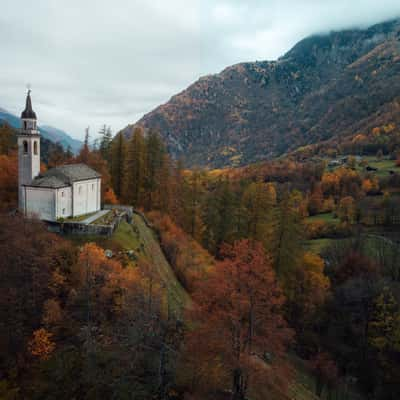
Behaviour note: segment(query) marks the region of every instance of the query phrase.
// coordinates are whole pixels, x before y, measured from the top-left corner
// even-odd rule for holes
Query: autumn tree
[[[187,337],[188,354],[193,349],[200,349],[211,366],[219,364],[231,380],[233,399],[243,400],[251,389],[259,383],[264,383],[270,379],[276,379],[282,371],[282,358],[292,335],[283,317],[282,309],[284,298],[277,284],[271,264],[266,257],[261,244],[247,240],[235,242],[233,246],[226,245],[221,250],[222,261],[217,264],[215,272],[194,292],[195,309],[192,313],[196,326]],[[265,360],[266,353],[275,367],[270,369]]]
[[[283,281],[287,278],[298,263],[302,253],[302,244],[303,232],[299,213],[296,209],[296,204],[293,204],[292,199],[290,194],[285,194],[284,197],[275,209],[271,219],[271,230],[272,234],[267,243],[267,249],[271,254],[273,258],[273,262],[277,275]]]
[[[266,184],[262,182],[258,182],[256,183],[251,183],[245,190],[241,202],[243,213],[243,219],[242,223],[244,227],[244,231],[243,233],[244,237],[251,238],[255,240],[261,241],[265,240],[268,235],[268,221],[271,214],[272,208],[276,203],[276,191],[274,186],[270,184]]]
[[[398,365],[396,361],[400,354],[400,307],[389,288],[385,287],[374,302],[374,307],[372,319],[370,323],[369,336],[369,342],[377,354],[377,359],[380,367],[376,374],[380,391],[389,395],[395,388],[400,389],[400,375],[398,371]]]
[[[55,349],[55,344],[52,340],[52,334],[47,331],[43,327],[33,332],[33,336],[31,340],[30,340],[28,344],[31,355],[38,358],[46,360]]]
[[[340,200],[337,210],[337,213],[340,219],[345,222],[350,223],[350,224],[355,222],[356,214],[356,207],[354,199],[350,196],[346,196]]]
[[[17,153],[13,152],[8,155],[0,155],[0,210],[10,210],[17,207],[18,199],[18,164]]]
[[[5,124],[0,126],[0,155],[9,155],[11,151],[12,152],[15,151],[17,147],[16,142],[16,135],[14,131],[9,125]]]
[[[290,276],[287,277],[285,291],[287,298],[286,311],[287,309],[287,317],[292,327],[296,328],[296,330],[300,338],[307,328],[312,328],[313,318],[317,315],[317,311],[323,306],[329,292],[330,283],[329,279],[324,273],[324,261],[320,256],[306,251]]]

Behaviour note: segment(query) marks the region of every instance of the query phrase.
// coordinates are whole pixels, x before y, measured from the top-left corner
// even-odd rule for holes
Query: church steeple
[[[29,185],[32,181],[40,172],[40,135],[37,129],[37,118],[32,106],[32,102],[30,94],[31,90],[28,90],[25,108],[21,115],[21,128],[18,137],[18,170],[19,192],[19,207],[24,213],[25,209],[25,190],[24,185]]]
[[[36,120],[37,118],[35,113],[32,108],[32,103],[30,94],[31,92],[31,90],[29,89],[27,94],[26,101],[26,105],[24,110],[21,115],[21,119],[32,119]]]

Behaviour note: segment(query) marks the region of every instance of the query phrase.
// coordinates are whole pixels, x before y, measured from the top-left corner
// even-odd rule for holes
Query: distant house
[[[340,160],[336,159],[334,160],[330,160],[328,164],[329,167],[337,167],[343,165],[343,162]]]
[[[48,221],[55,221],[61,218],[73,217],[98,211],[101,207],[101,175],[84,164],[71,164],[50,169],[43,174],[40,174],[40,136],[37,126],[36,115],[32,108],[30,91],[28,91],[25,110],[21,113],[21,128],[18,138],[18,174],[19,196],[19,208],[26,215],[37,215],[40,219]]]

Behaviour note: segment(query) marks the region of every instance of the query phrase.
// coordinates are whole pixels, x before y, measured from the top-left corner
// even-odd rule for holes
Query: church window
[[[37,155],[38,153],[38,145],[37,141],[34,141],[34,155]]]
[[[27,141],[23,141],[23,150],[24,154],[27,154],[28,152],[28,143]]]
[[[26,131],[27,127],[27,121],[24,121],[24,128]]]

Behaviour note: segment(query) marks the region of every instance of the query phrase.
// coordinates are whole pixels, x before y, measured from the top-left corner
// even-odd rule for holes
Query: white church
[[[56,221],[62,218],[76,217],[101,210],[101,175],[84,164],[71,164],[52,168],[41,174],[40,169],[40,134],[37,128],[37,117],[32,108],[32,103],[29,89],[27,96],[25,109],[21,115],[21,129],[18,135],[18,174],[19,196],[19,210],[29,217],[34,215],[43,220],[50,221]]]

